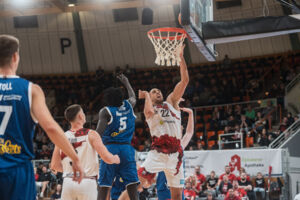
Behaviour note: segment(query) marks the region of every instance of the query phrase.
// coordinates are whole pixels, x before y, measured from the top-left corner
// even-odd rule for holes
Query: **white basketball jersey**
[[[155,113],[151,118],[147,119],[147,122],[150,130],[151,136],[154,136],[159,137],[166,134],[170,136],[176,137],[177,139],[181,139],[182,135],[181,126],[181,112],[175,109],[172,105],[167,102],[163,102],[163,104],[161,105],[154,106],[154,111]]]
[[[93,148],[90,143],[88,138],[88,134],[90,130],[84,128],[79,130],[75,132],[70,130],[66,132],[65,131],[65,135],[68,139],[74,148],[78,156],[84,171],[84,175],[87,176],[98,176],[99,166],[99,161],[97,153]],[[63,176],[65,176],[73,173],[73,170],[71,164],[72,160],[68,157],[61,151],[61,157],[63,169]]]

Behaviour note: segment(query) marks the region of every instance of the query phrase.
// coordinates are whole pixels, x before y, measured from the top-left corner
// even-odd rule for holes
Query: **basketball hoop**
[[[178,28],[159,28],[151,30],[146,33],[154,46],[155,50],[157,56],[155,62],[157,65],[168,66],[179,66],[181,60],[178,54],[178,50],[182,47],[184,40],[187,36],[187,35],[184,29]]]

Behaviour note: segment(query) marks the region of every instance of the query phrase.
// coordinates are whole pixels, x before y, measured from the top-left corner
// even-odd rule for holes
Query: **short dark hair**
[[[0,35],[0,67],[3,67],[9,64],[10,64],[12,57],[14,53],[18,52],[19,48],[19,41],[16,37],[9,35]]]
[[[112,87],[105,89],[103,93],[103,105],[105,106],[120,107],[122,105],[124,98],[124,94],[122,89],[121,88],[117,88]]]
[[[75,121],[74,120],[76,116],[79,112],[82,109],[80,105],[76,104],[74,104],[66,108],[65,112],[64,113],[65,119],[69,122]]]

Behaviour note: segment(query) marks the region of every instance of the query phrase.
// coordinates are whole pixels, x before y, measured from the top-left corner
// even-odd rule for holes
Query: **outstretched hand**
[[[193,111],[192,109],[183,107],[184,108],[180,108],[180,110],[183,110],[181,111],[186,112],[190,114],[194,112]]]
[[[148,92],[146,91],[139,90],[138,97],[140,99],[145,99],[147,93],[148,95]]]
[[[124,84],[129,82],[127,77],[123,74],[119,74],[118,76],[117,74],[117,78]]]

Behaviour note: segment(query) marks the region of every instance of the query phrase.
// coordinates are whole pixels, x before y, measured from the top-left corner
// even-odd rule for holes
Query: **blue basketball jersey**
[[[127,100],[124,100],[122,106],[118,107],[106,107],[107,111],[108,111],[111,117],[111,118],[106,129],[103,134],[102,139],[104,144],[113,143],[126,143],[130,144],[132,139],[135,128],[135,117],[132,106],[131,105]]]
[[[6,77],[0,76],[0,148],[0,169],[10,168],[18,165],[34,158],[33,145],[34,130],[36,124],[31,116],[31,86],[32,84],[28,81],[17,76],[8,76]]]

